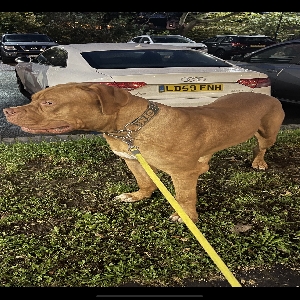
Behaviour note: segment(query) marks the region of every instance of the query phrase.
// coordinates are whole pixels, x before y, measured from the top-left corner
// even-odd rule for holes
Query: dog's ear
[[[121,88],[114,87],[101,84],[96,83],[98,84],[93,84],[88,87],[95,92],[97,92],[96,93],[101,104],[102,113],[106,115],[110,115],[115,113],[115,112],[119,111],[119,109],[127,104],[129,100],[131,94],[128,91]]]

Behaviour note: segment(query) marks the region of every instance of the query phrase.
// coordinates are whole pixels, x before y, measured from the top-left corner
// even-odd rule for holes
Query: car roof
[[[300,43],[300,39],[298,38],[296,39],[294,39],[281,42],[277,43],[277,45],[288,43]]]
[[[6,33],[2,35],[45,35],[47,34],[39,33],[33,32],[35,33]]]
[[[252,53],[256,52],[261,51],[265,49],[270,49],[268,48],[276,47],[278,46],[287,44],[300,43],[300,39],[296,39],[294,40],[289,40],[281,42],[276,43],[258,50],[257,50]]]
[[[183,37],[185,36],[179,35],[162,35],[154,34],[151,34],[147,35],[139,35],[136,37]]]
[[[265,47],[254,51],[250,53],[249,53],[244,57],[248,56],[247,57],[254,55],[256,55],[256,54],[266,50],[269,49],[280,46],[280,45],[284,45],[296,43],[300,43],[300,39],[297,39],[293,40],[289,40],[281,42],[276,43]]]
[[[223,37],[227,36],[242,37],[268,37],[270,36],[262,35],[258,35],[260,34],[255,35],[251,35],[239,34],[230,34],[226,35],[216,35],[216,37]]]
[[[129,50],[150,49],[163,49],[182,50],[186,50],[197,51],[190,49],[186,49],[186,47],[178,47],[170,45],[152,44],[147,44],[127,43],[89,43],[85,44],[72,44],[55,46],[58,47],[63,48],[67,50],[74,49],[78,50],[79,51],[99,51],[104,50],[102,51],[113,50]]]
[[[151,35],[149,36],[159,37],[172,36],[173,37],[175,36],[180,37],[184,37],[180,35]]]

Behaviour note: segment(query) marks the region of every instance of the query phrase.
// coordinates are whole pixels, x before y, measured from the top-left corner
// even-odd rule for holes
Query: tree
[[[133,36],[142,33],[145,26],[137,23],[136,20],[137,13],[131,12],[0,12],[0,33],[13,32],[40,32],[46,34],[61,44],[99,42],[122,42],[127,41]]]
[[[104,42],[126,42],[134,36],[145,33],[152,33],[157,32],[161,34],[180,34],[188,37],[196,41],[200,41],[217,34],[263,34],[283,40],[293,37],[300,36],[300,13],[290,12],[271,12],[267,13],[247,12],[178,12],[174,13],[168,12],[148,12],[144,13],[134,12],[0,12],[0,33],[11,32],[33,32],[37,31],[48,35],[60,44],[77,43]],[[164,19],[164,24],[170,19],[176,19],[179,23],[178,27],[170,30],[161,26],[153,26],[153,21],[159,18]]]
[[[112,12],[114,13],[106,12],[42,12],[40,13],[36,13],[38,18],[44,24],[43,31],[62,44],[75,43],[106,42],[121,42],[128,41],[133,35],[140,34],[143,27],[137,24],[134,19],[137,13]]]
[[[182,16],[180,17],[179,24],[179,33],[184,36],[190,31],[197,25],[202,24],[208,24],[212,22],[217,22],[235,15],[240,14],[237,12],[230,12],[220,13],[210,12],[200,13],[202,12],[195,13],[187,12],[183,12]]]
[[[13,32],[34,32],[39,30],[39,29],[42,24],[38,22],[34,13],[32,12],[0,12],[0,33]]]
[[[212,12],[208,13],[183,13],[181,17],[179,32],[197,41],[199,41],[217,34],[261,34],[270,36],[279,40],[285,40],[291,37],[296,37],[300,35],[300,13],[296,12],[270,12],[266,13],[246,12],[231,13],[227,12],[218,13]]]

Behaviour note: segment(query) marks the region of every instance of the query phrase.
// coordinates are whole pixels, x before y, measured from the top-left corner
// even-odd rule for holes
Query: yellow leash
[[[206,239],[199,230],[194,223],[184,211],[172,195],[163,184],[149,165],[143,157],[140,152],[136,147],[132,146],[128,149],[130,149],[147,173],[150,177],[178,214],[208,254],[228,281],[232,287],[241,287],[241,285],[234,276],[219,256]]]

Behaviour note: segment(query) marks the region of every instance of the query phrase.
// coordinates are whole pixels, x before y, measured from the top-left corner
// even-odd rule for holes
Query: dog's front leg
[[[135,177],[139,188],[139,190],[135,192],[129,193],[124,193],[117,196],[115,198],[122,201],[127,202],[133,202],[148,198],[150,198],[152,194],[157,188],[155,184],[138,161],[135,159],[126,159],[127,158],[124,159],[128,167],[131,171]],[[156,172],[155,168],[151,166],[151,167],[155,173]]]
[[[191,219],[192,221],[196,223],[198,219],[198,214],[196,210],[197,193],[196,191],[197,181],[200,173],[192,173],[188,172],[179,175],[175,175],[171,176],[174,185],[176,196],[176,200],[181,207],[185,212]],[[170,216],[170,220],[176,222],[183,222],[179,215],[175,213]]]
[[[196,191],[198,179],[200,175],[208,171],[209,167],[208,163],[212,155],[208,155],[199,158],[197,165],[192,170],[186,171],[181,170],[180,174],[176,173],[170,173],[174,185],[176,196],[176,200],[181,207],[194,223],[196,223],[198,219],[198,214],[196,210],[197,194],[197,189]],[[177,212],[176,212],[169,217],[171,221],[183,222]]]

